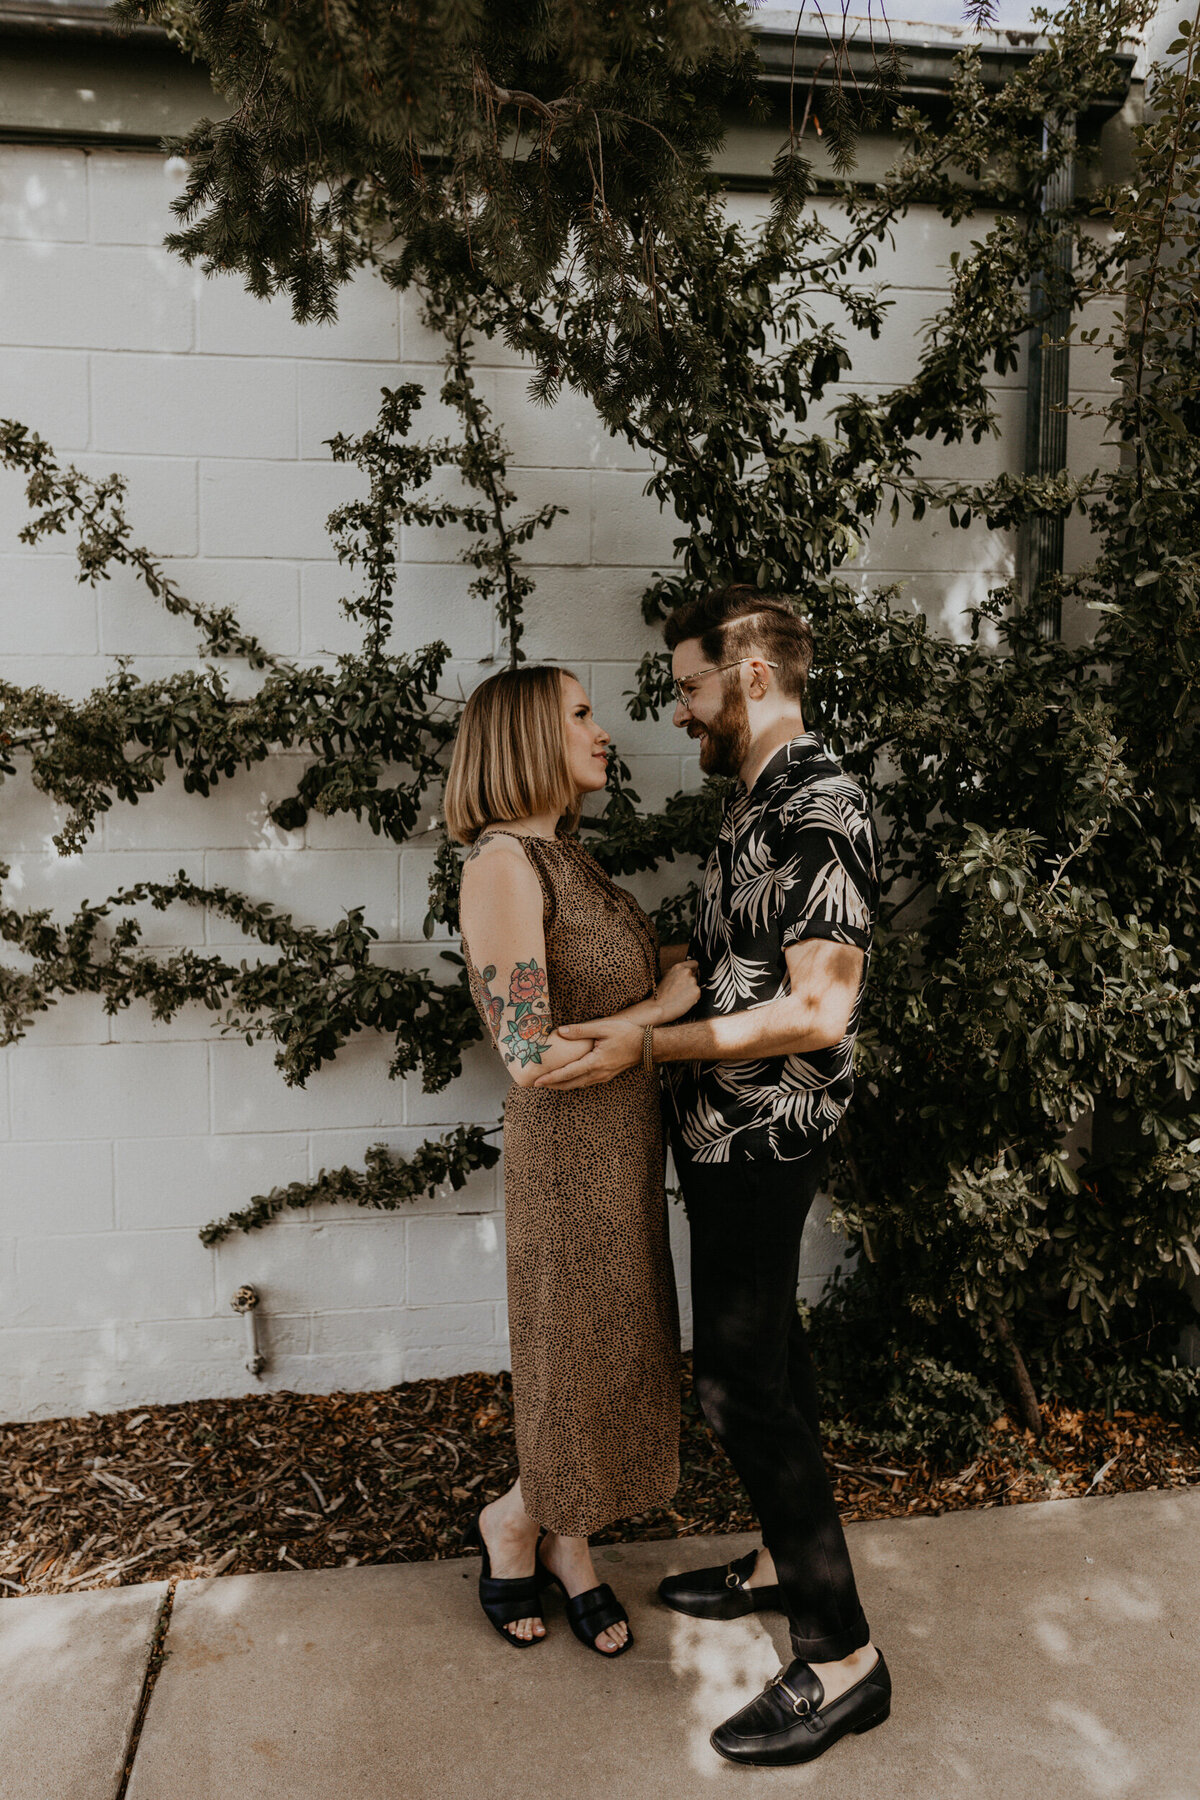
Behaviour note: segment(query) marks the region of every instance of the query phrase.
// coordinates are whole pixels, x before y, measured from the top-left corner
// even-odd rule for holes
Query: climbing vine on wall
[[[529,353],[534,394],[548,403],[569,385],[649,461],[649,491],[679,519],[678,560],[645,594],[648,623],[706,584],[734,577],[795,595],[816,632],[815,723],[870,794],[885,841],[884,895],[855,1103],[832,1148],[831,1192],[861,1256],[858,1274],[821,1309],[813,1328],[871,1358],[870,1387],[886,1411],[903,1387],[917,1431],[936,1436],[955,1407],[983,1430],[989,1393],[1015,1391],[1036,1426],[1039,1392],[1194,1406],[1200,1383],[1172,1357],[1199,1260],[1200,1118],[1196,1109],[1196,649],[1200,527],[1200,361],[1195,350],[1200,97],[1189,25],[1152,85],[1153,113],[1131,142],[1132,180],[1107,192],[1094,174],[1066,204],[1045,204],[1082,119],[1118,86],[1114,55],[1140,14],[1118,1],[1067,9],[1047,24],[1046,47],[995,93],[969,50],[959,57],[946,121],[896,114],[907,151],[881,183],[818,202],[794,143],[762,224],[735,224],[700,168],[670,165],[688,191],[654,223],[630,205],[620,228],[653,262],[652,300],[604,287],[595,240],[587,281],[547,272],[523,290],[502,258],[426,234],[420,272],[428,319],[447,344],[442,399],[460,419],[459,436],[420,440],[418,387],[386,390],[376,428],[331,449],[363,472],[367,495],[331,516],[335,550],[357,584],[342,606],[363,633],[360,649],[319,668],[274,657],[226,612],[194,606],[129,534],[118,482],[80,477],[20,424],[2,428],[0,456],[29,479],[30,541],[74,531],[85,581],[131,567],[156,601],[194,618],[204,662],[194,671],[146,683],[125,666],[84,703],[2,686],[5,775],[22,768],[66,813],[59,848],[80,849],[104,811],[155,791],[177,770],[196,796],[283,749],[303,756],[304,771],[272,816],[284,829],[342,812],[398,843],[430,827],[461,696],[445,690],[448,644],[396,654],[405,598],[397,532],[462,528],[473,587],[496,611],[508,660],[520,660],[524,614],[537,600],[522,555],[559,509],[519,515],[501,439],[472,380],[473,345],[498,335]],[[330,930],[301,928],[271,906],[179,878],[135,885],[67,921],[5,905],[0,933],[24,955],[2,975],[0,1005],[10,1041],[63,993],[94,992],[112,1011],[142,996],[163,1020],[199,1000],[223,1029],[273,1039],[283,1079],[301,1083],[362,1029],[391,1035],[392,1071],[443,1088],[478,1027],[452,950],[437,976],[385,967],[358,910]],[[1004,587],[941,633],[898,590],[862,585],[853,568],[866,531],[896,524],[1003,529],[1074,510],[1092,520],[1094,560],[1053,585],[1088,631],[1050,642]],[[928,475],[922,452],[999,435],[998,384],[1011,378],[1027,337],[1061,309],[1118,378],[1111,397],[1086,402],[1124,453],[1102,469],[973,481]],[[846,387],[860,338],[878,335],[891,302],[874,266],[920,203],[963,225],[962,248],[910,380],[876,392]],[[681,863],[659,925],[673,939],[687,931],[690,862],[709,848],[722,796],[714,783],[645,812],[615,756],[602,809],[583,823],[594,853],[618,876]],[[205,1231],[208,1242],[319,1198],[392,1207],[497,1157],[487,1126],[469,1125],[403,1159],[377,1148],[366,1165],[273,1191]],[[148,903],[214,907],[272,954],[255,964],[199,952],[149,953],[130,909]],[[409,281],[419,270],[382,258],[376,205],[340,217],[346,265]],[[253,286],[294,280],[290,254],[260,244],[228,255]],[[429,921],[454,922],[458,856],[440,841]],[[629,704],[635,718],[668,702],[664,659],[647,654]]]

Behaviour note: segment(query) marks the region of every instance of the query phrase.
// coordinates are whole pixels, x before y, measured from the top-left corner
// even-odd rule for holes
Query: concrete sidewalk
[[[1200,1488],[855,1525],[848,1531],[866,1608],[894,1673],[895,1699],[889,1725],[841,1744],[808,1770],[748,1771],[722,1763],[707,1745],[709,1729],[754,1693],[788,1656],[783,1622],[773,1615],[725,1624],[692,1622],[657,1607],[651,1595],[665,1571],[737,1555],[751,1540],[742,1537],[622,1546],[597,1552],[598,1565],[629,1606],[638,1644],[613,1665],[577,1645],[550,1595],[548,1643],[524,1653],[506,1648],[476,1610],[476,1559],[307,1573],[256,1574],[179,1583],[166,1632],[167,1657],[147,1710],[126,1800],[565,1800],[604,1793],[625,1800],[681,1800],[733,1791],[812,1792],[827,1800],[1042,1800],[1200,1800]],[[0,1782],[1,1800],[115,1800],[165,1585],[0,1603]]]

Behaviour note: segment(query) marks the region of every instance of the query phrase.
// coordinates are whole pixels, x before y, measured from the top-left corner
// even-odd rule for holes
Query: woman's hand
[[[673,964],[658,984],[656,999],[662,1022],[669,1022],[682,1018],[696,1005],[700,997],[700,989],[696,973],[698,964],[695,960],[686,958]]]

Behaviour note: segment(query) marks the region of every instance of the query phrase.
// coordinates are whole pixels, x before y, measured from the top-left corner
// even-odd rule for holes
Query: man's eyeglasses
[[[738,667],[747,660],[762,661],[770,669],[778,669],[779,664],[759,657],[746,656],[724,665],[710,665],[703,667],[687,678],[673,680],[671,685],[678,702],[686,708],[690,708],[691,701],[701,678],[710,673],[721,672]]]

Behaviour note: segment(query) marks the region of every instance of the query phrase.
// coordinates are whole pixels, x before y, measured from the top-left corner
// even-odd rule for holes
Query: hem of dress
[[[526,1511],[543,1529],[567,1537],[589,1537],[620,1519],[634,1516],[654,1506],[666,1505],[674,1496],[681,1482],[678,1472],[672,1481],[648,1494],[624,1497],[618,1502],[610,1503],[597,1512],[578,1515],[567,1515],[549,1508],[544,1513],[537,1507],[534,1497],[525,1493],[522,1477],[522,1494]]]

